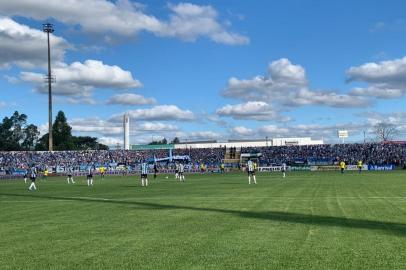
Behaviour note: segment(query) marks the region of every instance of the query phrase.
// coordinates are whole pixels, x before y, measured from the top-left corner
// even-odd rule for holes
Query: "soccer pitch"
[[[154,181],[151,176],[149,188],[140,187],[139,176],[95,178],[94,187],[88,187],[84,178],[76,178],[76,184],[67,184],[65,178],[51,178],[45,181],[37,180],[38,191],[29,192],[23,180],[0,182],[0,269],[406,269],[406,173],[402,171],[388,172],[347,172],[342,175],[337,172],[319,172],[291,173],[283,180],[280,173],[257,174],[258,185],[249,185],[245,174],[224,174],[187,175],[185,184],[177,182],[171,174],[167,180],[163,175]]]

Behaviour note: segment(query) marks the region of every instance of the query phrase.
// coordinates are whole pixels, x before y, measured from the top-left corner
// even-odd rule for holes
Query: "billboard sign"
[[[342,139],[348,138],[348,131],[346,130],[339,130],[338,132],[338,136],[341,140]]]
[[[392,164],[388,165],[368,165],[368,170],[377,171],[388,171],[396,169],[394,168],[396,167]]]

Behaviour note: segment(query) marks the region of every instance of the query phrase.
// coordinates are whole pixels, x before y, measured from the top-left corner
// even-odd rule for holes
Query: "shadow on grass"
[[[265,211],[261,212],[249,211],[243,211],[228,209],[208,208],[189,206],[171,205],[145,202],[127,201],[122,201],[113,199],[109,199],[77,197],[50,196],[30,194],[12,194],[0,193],[0,195],[21,197],[25,197],[42,199],[57,200],[78,201],[94,203],[101,203],[127,205],[137,206],[141,209],[166,210],[186,210],[208,212],[222,213],[247,218],[275,221],[300,224],[324,226],[339,227],[358,229],[375,230],[400,236],[406,236],[406,224],[393,222],[379,221],[351,218],[328,216],[312,215],[306,214],[275,211]]]

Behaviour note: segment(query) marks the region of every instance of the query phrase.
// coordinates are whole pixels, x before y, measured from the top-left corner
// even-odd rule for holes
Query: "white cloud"
[[[241,80],[234,77],[229,79],[227,87],[222,93],[223,96],[232,98],[241,99],[247,101],[256,101],[260,100],[272,104],[277,104],[283,106],[293,106],[316,105],[335,107],[356,107],[365,106],[369,104],[368,100],[362,97],[344,94],[340,94],[332,91],[316,91],[309,88],[304,68],[302,66],[293,64],[287,59],[283,58],[271,63],[268,68],[268,76],[257,76],[252,79],[246,80]]]
[[[48,123],[44,123],[46,124],[40,124],[42,125],[38,126],[38,131],[40,132],[40,136],[42,136],[46,134],[47,132],[48,134]]]
[[[3,78],[11,84],[15,84],[19,83],[20,80],[16,77],[7,75],[4,75]]]
[[[68,97],[67,99],[66,97],[66,102],[70,104],[84,104],[93,105],[97,104],[97,101],[91,97],[82,97],[76,98],[72,97]]]
[[[138,125],[136,125],[135,129],[136,131],[153,132],[172,131],[177,131],[178,129],[178,127],[176,125],[160,123],[161,122],[145,122]]]
[[[0,109],[6,106],[7,105],[4,101],[0,101]]]
[[[353,123],[336,124],[332,125],[306,124],[292,125],[268,125],[260,126],[254,129],[243,127],[245,126],[239,126],[231,129],[231,136],[236,136],[242,138],[263,138],[267,137],[272,138],[282,138],[305,137],[310,137],[314,139],[323,139],[327,141],[333,142],[337,141],[337,130],[348,130],[352,138],[354,138],[361,135],[364,130],[368,130],[371,126],[371,124],[364,122],[355,124]]]
[[[352,67],[347,71],[348,79],[354,81],[363,81],[373,83],[395,83],[393,82],[402,83],[406,83],[406,57],[402,57],[404,58],[387,61],[383,61],[378,63],[367,63],[357,67]]]
[[[82,118],[73,119],[68,121],[72,128],[72,132],[77,135],[86,135],[98,137],[99,141],[110,146],[114,146],[118,142],[122,145],[123,131],[123,116],[117,116],[112,118],[104,119],[98,117]],[[156,140],[159,138],[167,138],[169,141],[175,137],[180,137],[185,135],[186,138],[192,138],[191,135],[180,131],[177,125],[153,121],[130,121],[130,139],[132,144],[141,143],[149,143],[152,139]],[[205,136],[212,138],[214,133],[192,133],[193,136],[201,138]],[[47,130],[47,125],[44,125],[43,129]]]
[[[341,108],[352,107],[364,107],[370,105],[370,101],[364,97],[360,97],[350,94],[342,94],[336,93],[332,91],[314,91],[307,88],[302,88],[293,95],[292,99],[286,99],[283,104],[286,105],[298,106],[311,105],[319,105],[333,107]]]
[[[151,120],[156,121],[156,120],[160,121],[179,120],[184,120],[189,121],[195,119],[194,113],[188,110],[183,110],[174,105],[158,105],[160,106],[155,106],[151,108],[145,109],[139,109],[127,111],[131,118],[135,120]],[[115,119],[122,116],[116,115],[111,119]]]
[[[360,66],[350,68],[347,72],[348,82],[357,81],[368,83],[368,86],[364,88],[359,87],[353,89],[351,93],[354,95],[375,97],[380,98],[396,98],[405,95],[406,91],[406,57],[403,58],[375,63],[373,62],[364,64]]]
[[[402,129],[406,130],[406,112],[393,112],[387,113],[369,112],[365,112],[367,113],[360,114],[360,116],[365,117],[369,125],[374,126],[379,123],[385,123],[392,124],[401,129]]]
[[[0,16],[0,68],[6,68],[12,65],[17,65],[22,67],[29,68],[47,65],[47,38],[46,34],[39,30],[31,28],[25,25],[20,24],[7,17]],[[71,47],[65,39],[51,34],[50,36],[50,40],[52,48],[52,59],[54,62],[58,62],[62,61],[66,50]],[[0,7],[4,4],[4,0],[0,5]]]
[[[253,131],[254,133],[253,129],[247,128],[243,126],[236,126],[238,127],[234,127],[231,129],[232,135],[236,134],[238,136],[244,136],[242,137],[248,136],[252,136],[254,135]]]
[[[92,118],[79,118],[68,121],[72,128],[73,132],[86,133],[95,133],[104,136],[119,136],[123,135],[123,129],[122,118],[116,117],[114,120],[110,119],[106,120],[96,117]],[[142,133],[152,133],[175,132],[179,130],[178,126],[171,124],[167,124],[159,122],[130,122],[130,129],[131,135],[134,135]]]
[[[217,110],[216,113],[220,116],[227,116],[231,117],[235,119],[244,119],[264,121],[269,120],[282,120],[287,118],[280,116],[278,112],[273,109],[271,105],[261,101],[250,101],[242,104],[231,105],[227,105]]]
[[[260,127],[257,130],[259,134],[267,135],[271,135],[271,133],[273,137],[279,137],[283,136],[283,137],[291,135],[293,135],[291,129],[284,127],[280,127],[276,125],[268,125]]]
[[[119,144],[121,148],[123,145],[123,139],[112,137],[100,137],[99,139],[98,137],[98,142],[102,144],[106,145],[112,148],[113,149]]]
[[[371,27],[370,32],[372,33],[381,31],[388,25],[384,22],[381,21],[376,23]]]
[[[113,122],[107,121],[96,117],[94,118],[81,118],[75,119],[68,121],[72,128],[72,132],[89,133],[96,133],[104,135],[123,135],[123,127],[121,122]]]
[[[178,37],[187,41],[194,41],[201,36],[206,36],[215,42],[232,45],[241,44],[248,44],[250,39],[240,34],[228,32],[224,26],[218,22],[218,13],[212,6],[201,6],[189,3],[180,3],[176,5],[169,4],[169,7],[172,12],[169,22],[165,22],[161,24],[161,27],[157,34],[163,36]]]
[[[399,89],[395,89],[387,88],[387,86],[383,85],[382,86],[376,85],[372,85],[372,86],[364,88],[360,87],[356,87],[352,89],[350,93],[355,96],[363,96],[380,98],[384,99],[397,98],[403,96],[404,93],[405,92]]]
[[[197,131],[193,132],[189,132],[185,134],[188,139],[188,140],[192,141],[193,140],[212,140],[219,139],[222,135],[219,133],[211,131]]]
[[[107,104],[116,105],[151,105],[156,103],[156,100],[153,98],[146,98],[137,94],[126,93],[122,94],[118,94],[111,97],[107,102]]]
[[[104,64],[102,61],[94,60],[87,60],[83,63],[79,62],[75,62],[69,65],[62,63],[53,68],[53,75],[55,76],[56,82],[53,86],[53,92],[55,95],[74,96],[90,96],[94,88],[120,89],[127,89],[141,87],[142,85],[138,80],[134,79],[130,71],[124,70],[117,66],[112,66]],[[32,83],[37,87],[36,90],[41,93],[47,93],[48,89],[45,83],[43,74],[32,72],[20,72],[20,80],[27,82]]]
[[[219,22],[217,12],[212,6],[201,6],[189,3],[180,3],[176,5],[168,5],[171,12],[168,21],[159,20],[156,16],[145,14],[145,7],[139,5],[128,0],[118,0],[114,2],[105,0],[88,0],[84,1],[80,0],[59,1],[33,0],[15,0],[11,1],[3,1],[0,5],[0,13],[11,15],[27,17],[42,21],[46,20],[51,16],[57,20],[66,24],[75,26],[78,25],[86,32],[106,35],[105,40],[111,40],[110,34],[127,37],[131,37],[136,35],[142,31],[150,32],[158,36],[176,37],[184,40],[193,41],[200,37],[207,37],[215,42],[227,44],[247,44],[250,40],[242,35],[227,31],[227,25]]]

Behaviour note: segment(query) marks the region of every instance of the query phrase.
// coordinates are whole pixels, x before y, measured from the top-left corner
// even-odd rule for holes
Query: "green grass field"
[[[349,172],[343,175],[335,172],[327,173],[291,173],[284,181],[279,173],[257,175],[258,185],[247,185],[246,174],[208,175],[189,175],[186,183],[176,182],[171,175],[167,180],[161,175],[157,181],[151,180],[149,188],[142,188],[138,177],[107,177],[104,181],[97,177],[92,188],[87,187],[84,178],[77,178],[75,185],[68,185],[63,178],[51,178],[46,181],[37,181],[38,191],[30,193],[22,180],[0,182],[0,269],[406,269],[406,171],[391,172],[366,172],[361,175]]]

